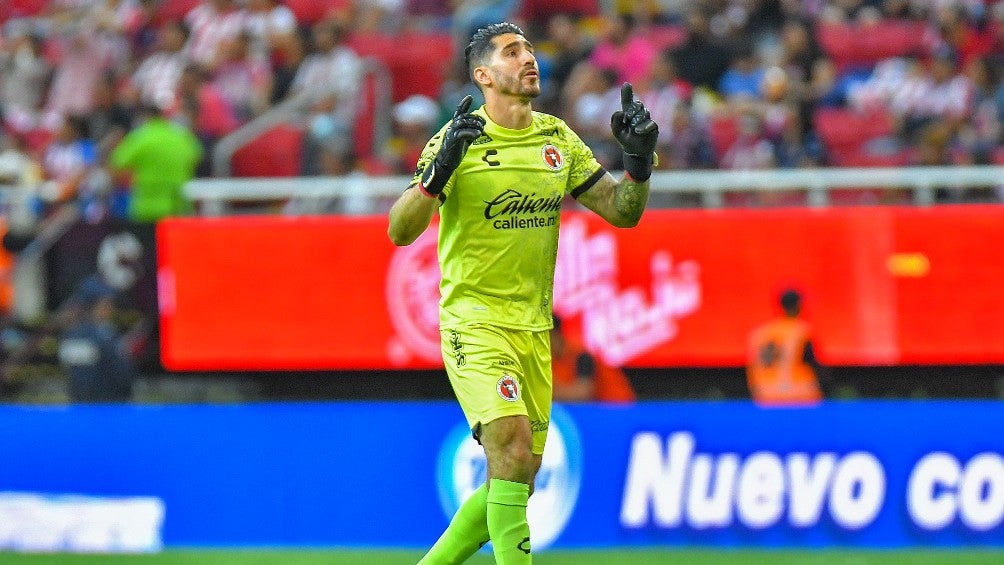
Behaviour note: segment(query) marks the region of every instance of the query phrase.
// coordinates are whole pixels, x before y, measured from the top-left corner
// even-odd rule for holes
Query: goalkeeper
[[[657,129],[644,105],[634,98],[630,83],[622,87],[622,110],[612,114],[612,133],[622,147],[625,173],[619,181],[601,167],[588,147],[560,118],[532,111],[531,101],[540,94],[540,76],[533,48],[518,26],[503,22],[477,30],[465,50],[468,73],[484,94],[486,104],[472,111],[470,96],[461,101],[452,120],[433,137],[419,159],[416,176],[390,210],[388,235],[395,245],[409,245],[428,227],[437,210],[440,216],[438,251],[442,274],[440,312],[442,354],[450,383],[474,435],[486,451],[489,479],[462,506],[421,564],[461,563],[490,540],[499,565],[531,563],[530,534],[525,511],[542,458],[550,417],[552,394],[549,330],[552,323],[552,295],[562,198],[568,194],[616,227],[637,226],[647,202]]]

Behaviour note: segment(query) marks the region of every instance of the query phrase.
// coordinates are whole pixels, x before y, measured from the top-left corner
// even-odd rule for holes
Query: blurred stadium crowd
[[[778,167],[947,165],[1004,162],[1001,124],[1004,119],[1004,3],[987,0],[591,0],[9,0],[0,10],[0,109],[3,119],[3,176],[37,187],[31,197],[47,202],[109,194],[114,212],[128,196],[128,178],[107,174],[103,165],[110,151],[137,122],[141,105],[155,106],[194,132],[205,148],[197,175],[274,176],[341,174],[357,169],[370,174],[410,174],[421,148],[462,95],[475,90],[462,66],[462,48],[474,28],[504,18],[520,23],[537,48],[544,89],[536,108],[562,116],[591,145],[607,168],[618,169],[618,152],[609,139],[607,117],[617,105],[617,86],[630,80],[660,125],[660,168],[760,169]],[[213,168],[215,143],[300,95],[299,111],[272,127],[248,130],[225,166]],[[378,136],[382,124],[390,135]]]
[[[4,248],[15,253],[44,235],[56,212],[72,205],[85,222],[117,221],[150,224],[157,216],[131,217],[135,172],[111,166],[113,151],[154,112],[192,132],[202,149],[194,176],[285,177],[350,174],[411,175],[423,146],[466,93],[481,99],[463,66],[463,47],[476,28],[503,18],[520,24],[536,48],[543,89],[534,107],[565,119],[611,171],[620,168],[620,151],[609,135],[609,115],[619,107],[619,84],[629,80],[660,126],[659,169],[735,169],[1004,164],[1004,0],[7,0],[0,5],[0,200],[7,226]],[[856,203],[908,202],[906,192],[860,192]],[[996,193],[955,191],[938,194],[941,200],[1000,200]],[[759,199],[739,196],[729,205],[763,205]],[[2,285],[0,306],[11,307],[10,285]],[[113,263],[133,245],[127,242],[109,252]],[[152,242],[152,230],[140,229],[139,244]],[[63,277],[76,283],[86,271]]]

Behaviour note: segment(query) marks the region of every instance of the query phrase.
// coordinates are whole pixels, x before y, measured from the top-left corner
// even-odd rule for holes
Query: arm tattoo
[[[617,214],[623,218],[636,222],[640,220],[648,199],[649,193],[649,181],[638,182],[625,175],[625,176],[618,184],[614,192],[614,206]]]

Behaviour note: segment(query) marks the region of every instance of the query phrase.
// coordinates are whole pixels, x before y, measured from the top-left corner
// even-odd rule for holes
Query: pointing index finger
[[[467,113],[472,103],[473,99],[472,95],[466,95],[461,101],[458,106],[454,115],[454,120],[461,115]]]
[[[625,81],[621,89],[621,97],[622,109],[626,114],[634,102],[633,88],[631,84]]]

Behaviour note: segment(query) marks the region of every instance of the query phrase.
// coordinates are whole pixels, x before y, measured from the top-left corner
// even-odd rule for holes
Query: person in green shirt
[[[560,118],[532,110],[530,102],[540,94],[540,76],[533,47],[518,26],[504,22],[483,27],[474,34],[465,52],[470,76],[485,95],[485,105],[471,111],[471,95],[462,100],[452,120],[434,135],[419,159],[416,175],[389,212],[388,236],[395,245],[410,245],[425,231],[436,212],[440,215],[438,249],[441,272],[440,324],[442,351],[448,377],[474,436],[485,449],[489,479],[465,501],[442,536],[419,563],[426,565],[460,564],[490,539],[498,565],[525,565],[532,562],[526,508],[542,459],[552,404],[550,330],[552,323],[553,287],[562,199],[568,194],[615,227],[637,226],[647,202],[658,129],[644,105],[634,97],[632,85],[625,83],[621,91],[622,108],[610,118],[613,135],[623,150],[624,176],[618,181],[599,164],[590,149]]]
[[[127,211],[129,230],[138,240],[142,249],[142,267],[134,287],[136,305],[148,320],[149,336],[145,352],[138,364],[158,371],[160,367],[159,340],[156,246],[156,225],[163,218],[188,214],[194,206],[183,195],[183,186],[193,177],[203,154],[201,142],[190,130],[167,119],[161,105],[144,104],[140,109],[142,123],[126,134],[109,156],[109,165],[115,172],[131,174],[132,179]]]
[[[167,119],[159,108],[151,105],[144,105],[141,110],[145,119],[143,123],[128,133],[110,154],[109,163],[115,171],[132,173],[132,186],[128,210],[128,219],[135,223],[154,223],[165,217],[187,214],[192,208],[191,203],[183,196],[182,189],[185,183],[194,177],[196,167],[203,156],[200,142],[191,131]]]

